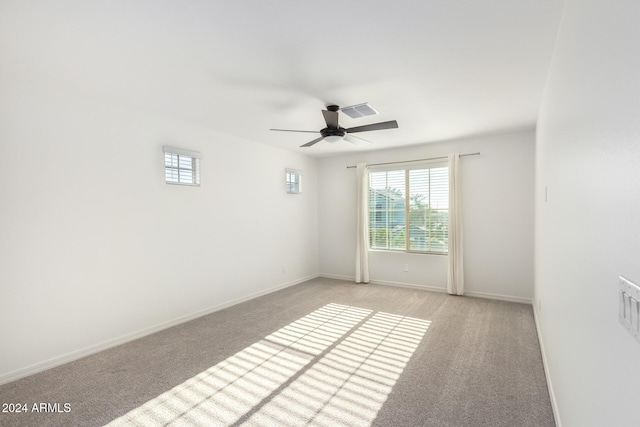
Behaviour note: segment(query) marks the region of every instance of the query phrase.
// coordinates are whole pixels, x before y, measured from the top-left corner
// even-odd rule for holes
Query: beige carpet
[[[85,426],[110,424],[115,426],[206,425],[288,426],[293,425],[342,426],[554,426],[531,307],[526,305],[373,285],[356,285],[338,280],[316,279],[201,318],[136,341],[0,387],[0,402],[26,402],[30,412],[17,414],[0,413],[0,425],[14,426],[69,425]],[[51,413],[31,412],[33,404],[48,403],[61,410]]]

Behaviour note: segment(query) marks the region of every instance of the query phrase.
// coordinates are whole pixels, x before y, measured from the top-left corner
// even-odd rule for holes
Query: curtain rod
[[[437,157],[421,159],[412,160],[404,161],[391,162],[371,164],[367,165],[368,166],[375,166],[395,164],[403,163],[418,162],[422,161],[435,160],[446,159],[449,157],[447,156],[440,156],[442,157]],[[460,154],[460,157],[471,156],[476,155],[480,155],[480,152],[473,152],[475,153]],[[358,167],[354,165],[352,166],[347,166],[347,168],[354,168]]]

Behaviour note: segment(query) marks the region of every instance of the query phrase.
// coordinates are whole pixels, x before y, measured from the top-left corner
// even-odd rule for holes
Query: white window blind
[[[406,170],[396,170],[392,171],[370,172],[369,179],[370,245],[371,249],[406,249],[405,227],[406,219],[405,211],[406,181]]]
[[[371,249],[398,250],[438,253],[446,253],[448,249],[448,166],[434,165],[427,167],[423,166],[400,169],[373,171],[369,173],[369,232]]]
[[[302,175],[300,171],[286,168],[285,172],[286,184],[286,189],[287,193],[297,194],[302,192],[302,185],[301,181],[302,179]]]
[[[173,147],[168,147],[163,147],[165,166],[165,182],[170,184],[193,185],[200,185],[200,153]]]

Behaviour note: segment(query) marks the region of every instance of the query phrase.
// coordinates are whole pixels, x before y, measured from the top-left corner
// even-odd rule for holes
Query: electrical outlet
[[[287,271],[286,265],[282,265],[282,266],[281,270],[284,275]]]
[[[409,266],[408,264],[404,264],[403,266],[403,270],[404,272],[408,272],[409,270]]]

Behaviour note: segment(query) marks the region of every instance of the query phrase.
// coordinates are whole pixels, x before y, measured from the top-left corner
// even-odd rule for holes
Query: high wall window
[[[448,169],[446,165],[438,164],[436,165],[408,167],[401,169],[375,171],[369,172],[369,232],[371,249],[414,251],[430,253],[448,253],[448,198],[449,194]]]
[[[200,185],[200,153],[193,151],[173,147],[163,146],[164,153],[165,171],[165,182],[171,184],[196,185]]]
[[[285,171],[285,175],[286,187],[287,193],[297,194],[302,192],[302,173],[297,170],[287,168]]]

